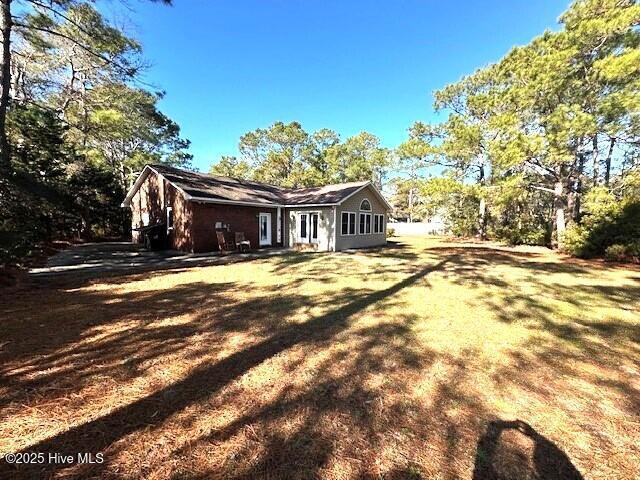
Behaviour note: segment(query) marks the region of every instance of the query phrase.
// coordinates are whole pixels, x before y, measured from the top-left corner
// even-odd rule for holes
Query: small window
[[[305,238],[307,237],[307,215],[305,214],[301,214],[300,217],[300,238],[304,239]]]
[[[167,207],[166,211],[167,223],[167,231],[169,231],[173,230],[174,226],[174,221],[173,208],[171,207]]]
[[[317,240],[318,236],[318,219],[319,215],[317,214],[312,214],[310,215],[311,239],[316,240]]]
[[[349,213],[347,212],[342,212],[341,217],[341,234],[343,235],[347,235],[349,230]]]
[[[370,234],[371,232],[371,214],[361,213],[360,212],[359,223],[359,233],[362,234]]]
[[[369,211],[371,211],[371,206],[370,202],[366,199],[363,199],[360,206],[360,210]]]
[[[355,235],[356,233],[356,213],[350,211],[349,216],[349,235]]]

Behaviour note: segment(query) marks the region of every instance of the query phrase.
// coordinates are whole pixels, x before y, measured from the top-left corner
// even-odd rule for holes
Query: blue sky
[[[145,77],[168,93],[161,103],[162,110],[181,125],[183,135],[191,140],[195,166],[204,171],[223,154],[237,154],[237,141],[243,133],[279,121],[300,121],[307,132],[326,127],[336,130],[343,138],[365,130],[377,135],[385,146],[394,147],[406,138],[406,130],[416,120],[433,121],[432,92],[501,57],[513,46],[525,43],[548,28],[557,28],[557,18],[569,2],[546,0],[448,1],[444,0],[401,1],[299,0],[175,0],[172,8],[146,2],[135,3],[129,30],[143,43],[145,55],[152,65]]]

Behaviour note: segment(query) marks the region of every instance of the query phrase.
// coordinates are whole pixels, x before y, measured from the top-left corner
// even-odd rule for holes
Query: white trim
[[[296,243],[320,244],[320,231],[321,227],[320,222],[322,218],[322,211],[316,210],[301,210],[297,211],[293,211],[295,222],[296,233],[295,238]],[[311,216],[313,215],[317,215],[316,237],[312,239],[312,225]],[[306,219],[305,218],[306,237],[301,236],[301,215],[305,215]]]
[[[392,207],[384,197],[373,184],[373,183],[369,181],[352,193],[337,203],[339,205],[343,204],[347,200],[355,195],[361,191],[365,188],[370,186],[374,192],[387,208],[388,210],[392,210]]]
[[[281,207],[277,207],[277,218],[276,239],[276,243],[278,244],[282,243],[282,209]]]
[[[337,206],[333,206],[333,217],[334,221],[333,223],[334,227],[333,232],[333,246],[332,250],[330,247],[330,250],[335,251],[337,250],[337,229],[338,231],[337,222]]]
[[[385,223],[385,214],[374,214],[373,233],[374,234],[381,234],[385,233],[385,227],[384,229]],[[377,221],[378,217],[382,217],[381,219],[381,223],[380,225],[382,228],[378,230],[376,229]]]
[[[272,246],[272,221],[271,212],[259,212],[258,216],[259,220],[258,224],[259,232],[259,246]],[[261,230],[262,220],[263,216],[267,218],[267,240],[263,243]]]
[[[340,204],[334,203],[327,203],[321,204],[323,203],[319,204],[286,204],[280,205],[281,207],[288,208],[305,208],[310,207],[308,208],[316,207],[314,208],[323,207],[333,207],[338,205]]]
[[[346,211],[341,211],[340,228],[340,235],[343,236],[353,236],[357,235],[358,231],[358,217],[357,212],[352,211],[348,211],[344,210]],[[345,234],[342,233],[342,215],[345,214],[345,213],[349,215],[347,225],[347,233]],[[350,215],[353,214],[355,218],[354,219],[354,232],[353,234],[349,233],[351,223],[350,220]]]
[[[364,197],[360,203],[358,211],[371,212],[373,211],[372,205],[370,201],[367,197]],[[369,209],[363,209],[362,206],[362,204],[366,201],[369,205]]]
[[[173,207],[166,207],[166,217],[167,233],[168,233],[174,229],[174,225],[173,227],[175,220],[172,216],[172,224],[170,227],[169,224],[169,214],[172,213],[173,213]]]
[[[357,222],[358,230],[357,228],[358,235],[371,235],[373,227],[372,222],[372,213],[365,211],[360,211],[358,215],[358,224]],[[360,231],[360,224],[361,226],[360,217],[364,215],[365,217],[365,221],[364,223],[365,231],[363,232]],[[367,223],[366,220],[366,216],[370,216],[369,225],[369,230],[367,233],[366,228]]]

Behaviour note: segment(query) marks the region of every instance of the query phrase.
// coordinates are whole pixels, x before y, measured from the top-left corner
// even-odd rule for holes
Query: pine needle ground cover
[[[442,239],[398,238],[386,248],[338,254],[293,253],[227,265],[166,270],[86,281],[71,277],[3,291],[1,302],[0,454],[20,452],[102,453],[101,463],[14,465],[0,460],[0,476],[19,478],[333,478],[475,478],[606,478],[640,478],[640,270],[601,263],[571,260],[541,248],[510,248],[496,244],[453,242]]]

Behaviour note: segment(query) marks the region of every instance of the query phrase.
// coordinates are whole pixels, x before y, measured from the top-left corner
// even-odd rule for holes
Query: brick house
[[[222,230],[243,233],[253,249],[274,246],[291,247],[301,245],[315,250],[330,251],[386,244],[386,219],[391,207],[378,190],[369,182],[357,182],[298,189],[289,189],[251,181],[203,174],[161,165],[147,165],[128,192],[122,204],[132,210],[132,237],[134,242],[143,242],[139,228],[151,225],[162,225],[166,230],[168,248],[190,252],[204,252],[218,249],[216,232]]]

